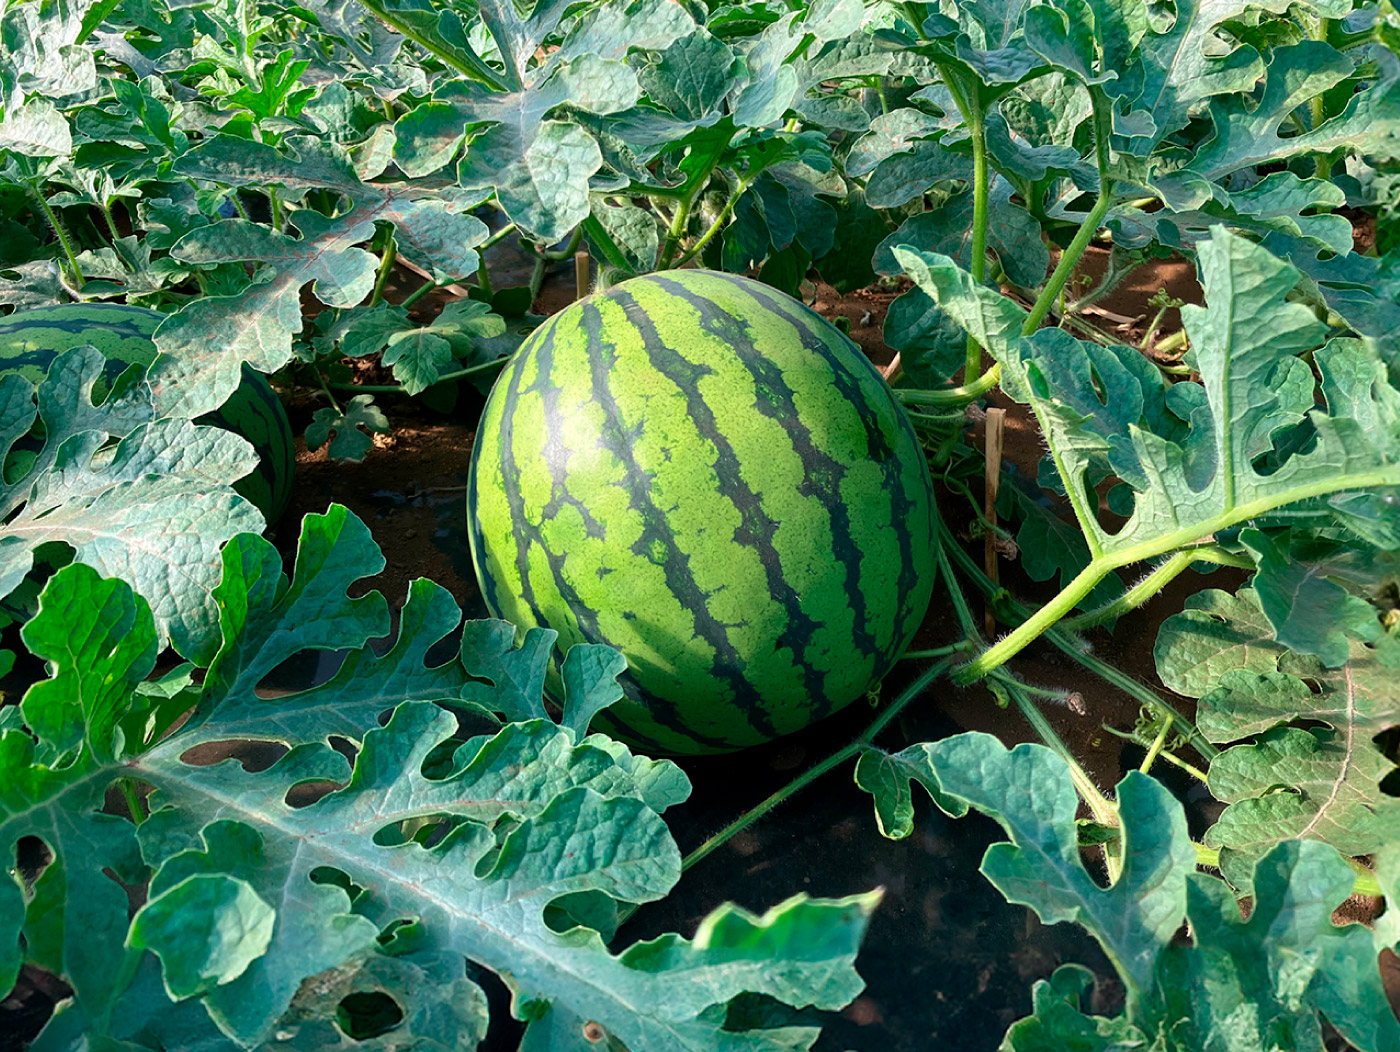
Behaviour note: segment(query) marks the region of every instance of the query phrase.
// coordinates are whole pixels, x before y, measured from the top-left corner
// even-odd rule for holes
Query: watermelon
[[[627,658],[623,697],[592,724],[657,754],[732,751],[797,730],[861,697],[887,673],[920,624],[931,597],[937,557],[931,481],[914,429],[879,374],[849,338],[806,306],[754,280],[708,271],[684,270],[640,276],[578,301],[546,322],[524,342],[493,386],[477,433],[468,486],[471,555],[487,606],[500,619],[558,632],[556,659],[577,642],[612,644]]]
[[[105,398],[120,375],[132,365],[149,366],[158,354],[152,335],[165,315],[139,307],[106,303],[59,305],[22,310],[0,319],[0,374],[17,372],[36,384],[45,377],[55,356],[75,346],[92,345],[108,359],[108,366],[93,388],[94,400]],[[254,447],[261,461],[259,469],[237,482],[235,489],[261,510],[269,525],[281,516],[289,501],[294,472],[294,447],[290,425],[283,406],[264,376],[244,365],[241,385],[220,409],[198,420],[243,435]]]

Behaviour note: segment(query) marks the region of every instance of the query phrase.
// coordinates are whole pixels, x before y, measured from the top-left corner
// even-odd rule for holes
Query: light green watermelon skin
[[[50,364],[59,353],[84,344],[93,346],[109,360],[107,368],[94,387],[93,398],[103,400],[120,375],[132,365],[149,366],[158,353],[151,336],[165,315],[140,307],[117,304],[97,303],[58,305],[22,310],[0,319],[0,374],[17,372],[36,384],[46,376]],[[260,468],[236,483],[235,489],[262,511],[270,525],[280,517],[289,502],[295,469],[293,437],[284,407],[263,375],[245,366],[240,386],[221,409],[199,420],[244,436],[254,447],[260,459]]]
[[[932,488],[925,460],[908,419],[871,363],[839,330],[800,303],[760,283],[732,275],[687,270],[637,277],[571,305],[532,334],[497,379],[478,429],[468,488],[472,559],[489,609],[520,627],[543,626],[559,632],[558,655],[579,642],[614,644],[629,660],[622,699],[594,723],[656,753],[726,752],[793,732],[862,696],[887,673],[924,618],[935,581],[936,551]]]

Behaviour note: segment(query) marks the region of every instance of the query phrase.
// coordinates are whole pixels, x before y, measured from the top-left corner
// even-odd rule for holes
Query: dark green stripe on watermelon
[[[737,455],[698,389],[700,379],[714,372],[708,366],[690,362],[662,340],[653,323],[629,292],[620,289],[614,297],[629,314],[644,339],[651,364],[683,392],[688,411],[700,435],[714,444],[717,454],[714,466],[720,485],[740,513],[740,524],[733,534],[734,543],[757,550],[770,594],[784,609],[788,623],[781,640],[800,654],[804,652],[819,624],[800,608],[799,596],[782,574],[781,559],[772,543],[778,524],[763,511],[760,497],[744,480]],[[780,734],[765,708],[761,694],[741,674],[747,664],[728,642],[723,626],[709,617],[705,598],[690,579],[683,594],[696,619],[699,633],[716,649],[717,658],[730,676],[735,695],[735,703],[767,738]],[[728,340],[737,335],[709,301],[691,295],[680,283],[657,280],[660,287],[692,304],[699,311],[704,327],[718,326],[717,334]],[[821,676],[814,667],[801,666],[804,683],[815,699],[822,696]],[[796,416],[795,408],[780,415],[788,429]],[[811,449],[806,433],[795,436],[794,446],[804,443]],[[597,310],[586,313],[589,326],[597,326]],[[761,397],[755,404],[760,412],[772,411]],[[753,371],[754,357],[740,358]]]
[[[497,617],[559,631],[559,654],[580,640],[618,645],[629,659],[625,698],[597,722],[655,751],[698,752],[736,748],[787,733],[859,696],[886,672],[917,626],[932,590],[934,560],[931,491],[923,459],[908,423],[875,370],[840,332],[798,304],[744,279],[691,271],[635,279],[567,308],[533,335],[498,381],[479,427],[469,486],[473,557],[488,604]]]
[[[865,624],[864,598],[858,586],[860,554],[850,539],[848,515],[838,498],[844,467],[814,445],[811,434],[796,407],[794,393],[783,380],[781,370],[757,353],[741,355],[741,360],[753,377],[759,396],[754,405],[757,411],[780,423],[803,464],[806,473],[799,491],[828,503],[833,513],[833,555],[845,569],[846,592],[855,610],[854,639],[862,653],[873,654],[879,649]],[[819,624],[801,610],[794,588],[782,578],[781,563],[772,547],[771,534],[776,523],[766,518],[763,557],[771,592],[785,605],[792,627],[783,637],[800,653],[805,653]],[[716,308],[713,302],[689,292],[682,284],[657,276],[658,285],[688,302],[698,311],[703,328],[734,346],[749,348],[753,345],[743,321]],[[816,669],[804,665],[804,675],[820,715],[829,711]]]
[[[131,366],[148,367],[158,354],[152,336],[164,316],[152,310],[121,304],[97,303],[59,305],[21,310],[0,320],[0,372],[17,371],[36,384],[45,376],[54,356],[77,345],[94,345],[108,360],[108,366],[93,388],[94,400],[104,400],[122,373]],[[245,365],[240,386],[221,408],[199,420],[244,436],[254,447],[261,461],[258,469],[236,483],[234,488],[262,511],[269,524],[281,516],[289,502],[295,467],[293,438],[284,408],[264,376]]]
[[[918,581],[917,562],[914,551],[915,540],[910,525],[916,518],[912,500],[899,483],[897,467],[900,461],[893,456],[892,444],[877,427],[874,413],[862,415],[867,437],[867,449],[872,460],[882,465],[888,493],[892,502],[892,524],[899,538],[901,553],[899,577],[895,603],[896,608],[903,609]],[[832,361],[834,357],[832,349],[818,334],[828,323],[805,305],[760,285],[747,290],[775,312],[792,318],[795,324],[806,323],[805,346]],[[887,394],[884,381],[863,353],[856,351],[844,364],[857,374],[864,372],[868,382],[877,386],[883,398],[894,404],[893,398]],[[906,443],[919,447],[918,438],[908,417],[902,410],[892,414]],[[834,367],[837,388],[847,397],[862,401],[853,379]],[[903,629],[912,635],[922,614]],[[931,534],[918,540],[927,547],[933,543]]]
[[[710,672],[733,692],[730,703],[765,737],[777,734],[758,703],[758,698],[743,674],[745,663],[725,633],[728,626],[718,620],[710,610],[706,596],[691,573],[688,556],[680,550],[665,511],[658,507],[635,456],[635,436],[622,419],[607,377],[617,367],[613,349],[602,332],[599,312],[593,304],[583,305],[583,328],[596,352],[591,357],[592,398],[606,413],[599,444],[623,464],[633,509],[642,514],[643,530],[629,548],[634,555],[659,563],[669,591],[693,619],[693,634],[714,649],[716,663]],[[671,705],[662,704],[651,713],[673,730],[680,729],[707,745],[724,743],[684,726]],[[652,343],[647,347],[653,367],[665,350]],[[614,300],[627,306],[630,299],[620,289]],[[643,337],[656,334],[643,329]],[[659,368],[673,383],[677,380]]]

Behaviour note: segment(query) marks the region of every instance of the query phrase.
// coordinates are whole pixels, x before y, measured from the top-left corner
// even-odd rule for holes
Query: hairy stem
[[[931,390],[897,388],[892,392],[905,405],[962,406],[975,401],[998,385],[1003,370],[1000,363],[994,363],[981,375],[971,382],[962,386]]]
[[[1066,764],[1076,790],[1097,822],[1114,828],[1120,824],[1117,806],[1101,792],[1044,715],[1018,683],[1009,677],[1003,677],[1001,684],[1041,740]],[[1112,850],[1106,842],[1103,846],[1105,863],[1111,882],[1115,882],[1121,874],[1122,866],[1121,850]]]
[[[667,234],[659,259],[658,269],[663,270],[671,268],[688,225],[691,212],[696,198],[703,190],[715,168],[729,140],[719,144],[705,157],[696,172],[687,179]],[[742,187],[731,199],[737,198],[742,191]],[[688,253],[686,259],[692,258],[693,253]]]
[[[383,302],[383,295],[392,271],[397,255],[397,248],[392,229],[386,227],[381,247],[382,253],[374,287],[368,305],[374,307]]]
[[[1071,631],[1077,631],[1113,620],[1135,609],[1156,595],[1172,580],[1196,562],[1205,562],[1244,569],[1255,569],[1255,563],[1248,558],[1228,552],[1216,545],[1206,545],[1200,547],[1183,549],[1176,552],[1116,599],[1096,609],[1061,621],[1059,627]]]
[[[1058,628],[1045,632],[1045,638],[1071,659],[1109,684],[1122,691],[1153,711],[1171,715],[1198,753],[1210,762],[1220,751],[1203,736],[1191,721],[1158,695],[1115,667],[1086,652],[1072,635]],[[987,596],[998,602],[998,617],[1009,622],[1023,621],[1031,615],[1030,609],[1010,596],[1002,587],[988,578],[977,561],[960,547],[940,518],[941,549],[950,553],[959,568]]]
[[[37,185],[29,184],[30,196],[45,218],[59,243],[64,256],[64,262],[60,265],[71,288],[76,291],[84,284],[84,278],[71,240],[61,220],[45,198]]]
[[[963,684],[973,682],[999,667],[1075,608],[1107,574],[1121,567],[1158,557],[1285,505],[1332,493],[1400,485],[1400,465],[1388,465],[1378,470],[1323,479],[1237,505],[1198,523],[1183,527],[1167,535],[1124,547],[1112,552],[1096,554],[1087,566],[1058,594],[1015,629],[972,661],[955,671],[954,681]]]
[[[674,263],[675,269],[683,266],[698,256],[713,237],[717,234],[732,215],[737,200],[751,185],[752,179],[741,179],[734,193],[726,202],[720,213],[711,225],[681,258]]]

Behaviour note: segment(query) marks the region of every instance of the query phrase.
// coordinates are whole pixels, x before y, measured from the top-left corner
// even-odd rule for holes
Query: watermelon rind
[[[926,463],[911,424],[878,372],[846,336],[806,306],[760,283],[734,275],[687,269],[635,278],[574,303],[536,330],[503,370],[488,400],[477,434],[468,486],[471,554],[487,607],[522,629],[538,626],[558,631],[557,656],[581,642],[617,645],[630,664],[621,681],[626,696],[592,724],[657,753],[727,752],[793,732],[861,697],[887,673],[922,621],[937,576],[933,497]]]

